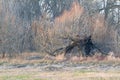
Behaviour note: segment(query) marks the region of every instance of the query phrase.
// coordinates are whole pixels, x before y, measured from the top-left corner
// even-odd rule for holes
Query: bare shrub
[[[71,37],[75,36],[75,35],[80,33],[80,27],[83,26],[78,24],[80,24],[79,20],[81,20],[79,19],[84,17],[81,17],[81,16],[83,12],[83,8],[78,5],[80,4],[75,3],[74,2],[72,7],[69,11],[65,11],[62,15],[55,19],[55,20],[54,24],[52,24],[48,21],[47,21],[44,19],[41,20],[43,21],[34,21],[32,24],[32,28],[35,35],[35,41],[37,49],[42,51],[51,52],[58,48],[62,46],[63,48],[64,46],[69,44],[69,40],[63,39],[63,37],[73,36]],[[86,24],[82,22],[84,21],[80,21],[84,24]],[[66,16],[70,16],[69,18]]]

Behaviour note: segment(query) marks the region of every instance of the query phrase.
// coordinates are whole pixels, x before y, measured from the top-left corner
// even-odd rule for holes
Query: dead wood
[[[90,52],[92,52],[92,50],[97,49],[100,53],[104,54],[105,53],[101,51],[103,50],[101,50],[97,47],[96,46],[92,41],[91,36],[91,35],[87,37],[82,38],[81,39],[79,35],[76,35],[75,38],[70,37],[66,38],[63,39],[70,39],[71,41],[71,43],[65,47],[59,48],[52,52],[50,55],[55,56],[59,54],[64,53],[65,56],[67,53],[72,53],[70,52],[74,49],[73,48],[77,47],[80,51],[85,51],[83,52],[82,52],[82,56],[89,57],[87,56],[92,56],[95,54]]]

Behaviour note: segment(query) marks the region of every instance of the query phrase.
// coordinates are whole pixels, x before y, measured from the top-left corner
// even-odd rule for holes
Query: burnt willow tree
[[[120,22],[120,1],[118,0],[0,0],[0,53],[8,53],[10,57],[11,56],[15,55],[12,53],[21,53],[25,51],[29,51],[52,52],[57,49],[61,47],[65,47],[69,45],[72,41],[69,39],[64,39],[60,37],[64,37],[69,36],[73,37],[77,34],[81,36],[83,36],[87,37],[91,35],[93,37],[91,37],[93,44],[98,47],[104,52],[109,51],[114,51],[116,53],[120,53],[119,49],[120,47],[119,43],[120,39],[119,40],[120,30],[119,26]]]

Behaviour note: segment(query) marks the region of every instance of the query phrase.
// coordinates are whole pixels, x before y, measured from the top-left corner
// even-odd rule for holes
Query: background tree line
[[[109,50],[114,52],[116,56],[120,56],[119,52],[120,44],[119,45],[120,37],[120,26],[119,28],[120,22],[120,0],[0,0],[0,53],[8,53],[10,57],[14,55],[14,53],[18,54],[27,51],[32,52],[30,51],[35,51],[43,53],[44,52],[50,52],[61,46],[65,46],[66,45],[71,41],[62,39],[61,37],[70,36],[68,35],[73,36],[77,34],[80,34],[81,36],[85,35],[87,36],[92,35],[92,36],[94,43],[104,51],[108,51]]]

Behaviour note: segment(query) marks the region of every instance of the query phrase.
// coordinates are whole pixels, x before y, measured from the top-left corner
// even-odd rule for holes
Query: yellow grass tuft
[[[66,59],[64,55],[64,53],[61,54],[56,56],[55,59],[58,61],[62,61]]]
[[[74,56],[69,60],[77,62],[80,61],[80,57]]]

